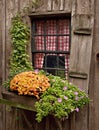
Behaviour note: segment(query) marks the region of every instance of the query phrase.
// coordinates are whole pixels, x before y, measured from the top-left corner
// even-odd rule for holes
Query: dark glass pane
[[[60,69],[60,73],[62,72],[63,73],[64,71],[65,70],[65,57],[63,56],[51,55],[47,55],[44,57],[44,61],[43,66],[46,68],[47,72],[52,74],[57,75],[57,70],[61,68],[64,69],[64,70],[63,70],[61,71]],[[60,75],[64,75],[65,77],[65,74],[62,74]]]
[[[65,57],[63,56],[59,56],[59,68],[65,68]]]

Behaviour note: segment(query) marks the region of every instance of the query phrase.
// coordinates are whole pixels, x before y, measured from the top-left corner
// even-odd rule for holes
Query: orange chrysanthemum
[[[10,85],[10,89],[14,91],[17,91],[19,95],[33,95],[37,97],[38,98],[39,98],[39,94],[45,91],[46,91],[46,89],[50,87],[49,79],[46,75],[37,73],[32,71],[28,71],[30,72],[23,72],[19,74],[18,74],[11,80]]]

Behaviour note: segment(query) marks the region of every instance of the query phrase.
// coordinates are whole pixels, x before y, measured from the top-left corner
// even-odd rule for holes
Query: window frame
[[[53,15],[49,14],[51,15],[39,15],[41,16],[36,15],[31,17],[31,53],[47,53],[53,54],[51,53],[62,54],[68,54],[70,57],[71,43],[71,19],[70,15],[62,14],[56,14],[58,15],[52,14]],[[55,51],[53,52],[54,51],[50,51],[46,50],[47,51],[45,52],[45,50],[37,50],[33,50],[34,46],[34,40],[32,35],[33,33],[33,21],[38,20],[43,20],[41,19],[47,20],[54,19],[52,20],[56,19],[54,20],[61,19],[68,19],[69,21],[69,36],[68,34],[69,38],[69,51],[62,51],[64,52],[60,51]],[[46,68],[44,69],[44,67],[41,69],[45,70],[48,70]],[[34,62],[33,59],[34,60],[32,56],[32,63]],[[64,35],[60,34],[62,35],[58,35],[60,36],[64,36]],[[65,67],[64,72],[66,69]],[[65,35],[65,37],[66,36],[68,35]],[[56,37],[56,34],[55,35]],[[70,58],[69,59],[70,61]]]

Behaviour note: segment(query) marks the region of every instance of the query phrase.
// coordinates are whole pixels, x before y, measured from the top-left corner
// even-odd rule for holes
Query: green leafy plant
[[[40,100],[36,102],[35,106],[36,108],[37,113],[36,118],[38,122],[42,121],[42,118],[48,115],[48,114],[52,114],[59,119],[61,119],[65,117],[68,117],[70,113],[74,112],[72,111],[76,111],[78,112],[81,107],[89,102],[89,100],[88,96],[85,92],[81,90],[76,86],[75,85],[70,83],[66,80],[64,80],[61,78],[57,76],[50,75],[48,76],[50,80],[51,86],[47,91],[42,94]]]
[[[21,72],[27,71],[29,70],[33,70],[33,68],[31,62],[29,61],[29,57],[26,50],[27,50],[27,45],[29,41],[30,34],[30,30],[28,26],[23,22],[21,17],[19,16],[21,15],[16,15],[12,20],[12,25],[10,29],[10,32],[12,44],[12,51],[10,59],[9,72],[9,76],[7,81],[5,83],[4,81],[4,86],[9,87],[10,85],[10,80],[17,74]]]

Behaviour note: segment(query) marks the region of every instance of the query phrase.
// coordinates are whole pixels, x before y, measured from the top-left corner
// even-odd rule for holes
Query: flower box
[[[25,96],[19,96],[15,93],[8,91],[3,91],[2,94],[2,98],[0,98],[0,103],[3,104],[9,105],[13,107],[24,109],[32,111],[36,111],[34,105],[37,100],[35,97]]]

